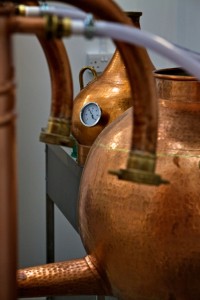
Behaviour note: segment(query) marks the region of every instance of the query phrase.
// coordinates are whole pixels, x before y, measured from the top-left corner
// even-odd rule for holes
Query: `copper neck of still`
[[[160,100],[160,114],[159,118],[161,119],[165,118],[165,122],[160,122],[160,132],[158,138],[158,140],[168,141],[165,144],[165,148],[173,152],[174,151],[178,150],[182,151],[186,149],[199,149],[200,139],[198,132],[200,124],[199,113],[200,115],[200,101],[199,97],[200,93],[200,84],[195,78],[187,74],[186,72],[179,68],[168,69],[158,70],[154,72],[158,96]],[[170,148],[173,142],[173,149]]]
[[[127,109],[133,105],[133,102],[131,94],[131,87],[128,80],[127,69],[122,58],[121,57],[120,52],[117,47],[110,62],[103,72],[99,77],[95,83],[95,90],[93,84],[93,89],[85,89],[85,94],[81,93],[76,99],[75,104],[77,100],[83,101],[83,99],[87,97],[89,99],[93,97],[98,99],[100,105],[102,104],[101,97],[109,99],[109,105],[110,107],[112,102],[112,107],[109,112],[108,107],[103,107],[106,111],[109,116],[109,120],[108,124],[105,124],[104,127],[110,123],[119,115],[120,111],[124,112]],[[88,132],[84,134],[82,130],[78,134],[75,123],[72,126],[72,132],[74,128],[75,139],[77,137],[78,145],[78,155],[77,160],[79,165],[84,166],[90,149],[92,144],[100,132],[100,130],[96,128],[96,132],[94,128],[86,129]],[[129,18],[132,23],[135,27],[140,29],[140,17],[142,16],[142,12],[127,12],[126,14]],[[111,93],[109,98],[109,94],[105,95],[106,94],[105,87],[105,83],[110,84],[110,86],[115,87],[120,91],[114,96],[114,93],[108,89],[108,93]],[[151,66],[153,71],[155,69],[152,63],[146,50],[144,50],[148,62]],[[123,98],[124,104],[124,111],[121,108],[121,104]],[[79,113],[76,112],[77,108],[75,107],[75,111],[74,115]],[[91,139],[88,138],[88,133],[90,133]],[[97,84],[99,88],[99,91],[97,91]],[[126,86],[126,90],[124,90],[123,86]],[[74,122],[77,122],[76,117]],[[118,98],[121,99],[119,103]],[[136,90],[136,87],[133,88]],[[78,109],[80,109],[79,105]]]

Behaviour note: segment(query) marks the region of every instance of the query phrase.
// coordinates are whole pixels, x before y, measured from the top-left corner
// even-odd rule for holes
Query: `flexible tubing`
[[[94,35],[102,37],[103,36],[109,37],[115,40],[120,40],[129,43],[148,48],[169,59],[183,68],[188,72],[200,80],[200,65],[198,61],[194,58],[189,56],[186,51],[179,48],[165,39],[159,36],[125,25],[109,22],[96,21],[93,30]],[[80,34],[84,33],[87,37],[87,29],[82,21],[72,21],[72,33],[76,34]]]
[[[63,7],[46,6],[36,7],[38,6],[32,7],[30,7],[26,6],[26,16],[30,16],[35,17],[33,16],[51,15],[55,15],[59,17],[68,17],[72,19],[85,19],[87,15],[86,13],[80,10],[76,9],[63,8]],[[184,52],[189,54],[195,59],[200,61],[200,53],[197,53],[199,52],[187,48],[177,44],[173,43],[172,43],[174,46],[180,49]]]
[[[85,18],[87,14],[84,12],[78,9],[73,9],[60,7],[48,6],[39,6],[41,7],[35,6],[26,6],[25,9],[25,15],[27,16],[34,17],[46,15],[55,15],[59,17],[68,17],[72,19],[85,19]]]
[[[193,71],[189,71],[188,67],[193,70],[193,64],[196,64],[196,61],[186,61],[186,66],[182,62],[182,55],[187,55],[187,59],[191,57],[196,60],[200,60],[200,54],[197,52],[188,49],[170,42],[156,35],[143,31],[141,36],[141,31],[137,32],[134,28],[124,25],[115,24],[110,22],[109,27],[107,32],[107,22],[96,22],[95,29],[95,36],[96,32],[100,36],[105,34],[111,38],[122,40],[126,42],[130,42],[138,45],[147,47],[162,55],[179,64],[189,72],[200,79],[198,76],[199,72],[194,74]],[[47,14],[52,15],[56,15],[59,17],[68,17],[74,19],[85,19],[87,15],[86,13],[80,10],[76,9],[72,9],[56,7],[50,6],[34,7],[30,7],[26,6],[26,16],[37,16]]]

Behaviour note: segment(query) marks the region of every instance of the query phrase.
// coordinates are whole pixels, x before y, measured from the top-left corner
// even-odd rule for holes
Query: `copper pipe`
[[[136,114],[134,117],[134,128],[139,132],[134,134],[134,148],[144,151],[148,151],[151,153],[155,152],[157,133],[157,104],[155,100],[155,91],[153,78],[151,75],[152,66],[150,64],[145,51],[139,48],[118,42],[115,42],[125,63],[130,81]],[[100,0],[94,2],[88,0],[74,1],[70,0],[64,2],[78,6],[78,7],[92,12],[96,15],[108,20],[119,22],[127,24],[132,24],[129,19],[112,1]],[[51,278],[47,271],[47,276],[45,284],[49,286],[48,292],[50,292],[52,281],[52,279],[56,281],[55,285],[58,285],[64,275],[63,272],[61,277],[58,278]],[[32,296],[34,290],[38,287],[34,287],[25,295]],[[65,294],[69,294],[68,285],[66,285]],[[20,288],[22,278],[19,278],[19,286]],[[43,281],[42,283],[42,276],[40,282],[42,289]],[[137,85],[137,90],[134,89],[134,94],[133,89]],[[56,269],[57,263],[53,264]],[[48,270],[50,266],[44,267]],[[67,283],[70,278],[71,277],[67,277]],[[77,286],[78,289],[78,282],[76,282]],[[68,264],[73,263],[69,261]],[[36,279],[34,276],[32,280]],[[26,270],[22,271],[26,273]],[[82,270],[76,270],[80,272]],[[84,277],[84,274],[80,275]],[[87,277],[85,281],[88,281]],[[146,86],[144,87],[144,82]]]
[[[13,34],[14,33],[33,34],[39,36],[45,37],[45,32],[44,27],[45,29],[45,22],[46,22],[44,18],[32,18],[26,17],[28,18],[18,16],[16,17],[12,17],[10,21],[10,30]]]
[[[16,216],[16,148],[15,103],[14,80],[14,76],[12,60],[12,50],[10,34],[8,32],[8,17],[0,17],[0,78],[0,160],[1,164],[0,171],[0,240],[1,244],[0,251],[0,299],[12,300],[16,298],[16,276],[17,254],[16,229],[17,227]]]
[[[146,51],[141,48],[119,42],[115,42],[116,45],[124,62],[130,82],[132,92],[134,109],[134,133],[132,136],[132,150],[140,150],[154,154],[156,150],[157,138],[157,104],[155,92],[155,86],[153,78],[151,75],[152,67],[147,56]],[[124,15],[121,10],[114,2],[105,0],[99,0],[94,2],[90,0],[65,0],[66,3],[77,6],[79,8],[92,13],[99,18],[115,22],[132,25],[131,21],[124,12]]]
[[[43,49],[46,58],[48,63],[51,79],[52,98],[51,99],[51,114],[50,112],[51,117],[56,117],[68,119],[71,119],[73,103],[73,87],[71,70],[69,61],[67,53],[64,45],[62,41],[57,39],[52,39],[54,40],[49,41],[38,36],[38,39]]]
[[[46,57],[48,64],[50,73],[52,90],[51,109],[50,115],[47,127],[44,132],[41,132],[40,137],[40,141],[47,143],[51,143],[69,146],[73,145],[74,141],[70,138],[72,109],[73,105],[73,86],[71,68],[66,49],[61,39],[52,39],[48,42],[47,38],[43,38],[38,34],[38,39],[42,47]],[[30,0],[26,2],[28,6],[38,5],[38,0]],[[23,5],[24,0],[20,1]]]
[[[119,42],[115,42],[116,45],[124,62],[130,82],[132,93],[134,108],[134,133],[132,139],[132,145],[131,149],[140,151],[145,154],[150,153],[154,155],[156,151],[157,137],[157,104],[155,92],[155,86],[153,78],[151,74],[152,66],[149,61],[146,51],[144,49],[123,43]],[[131,21],[113,1],[103,0],[99,0],[94,2],[90,0],[63,0],[62,2],[70,4],[75,6],[88,12],[92,12],[96,16],[102,19],[132,25]],[[136,85],[138,89],[134,89]]]
[[[51,116],[54,117],[69,118],[71,119],[73,103],[73,86],[71,69],[69,60],[66,49],[61,39],[52,39],[48,41],[46,37],[44,39],[40,36],[44,34],[44,30],[42,30],[42,33],[37,35],[37,37],[43,49],[46,58],[48,63],[51,79],[52,94],[51,107]],[[38,0],[30,0],[25,3],[30,6],[38,5]],[[27,24],[24,24],[23,28],[27,28]],[[20,2],[23,4],[25,2],[24,0]],[[34,22],[33,20],[30,22]],[[25,20],[21,21],[24,22]]]
[[[18,297],[29,297],[31,294],[31,297],[54,296],[60,296],[68,294],[69,295],[111,295],[110,287],[106,285],[98,273],[95,267],[90,260],[89,256],[85,257],[85,258],[67,262],[55,263],[34,267],[27,268],[18,272],[18,281],[19,283],[18,288],[19,292]]]
[[[119,176],[117,178],[149,184],[156,184],[167,183],[167,181],[163,180],[160,176],[154,173],[156,164],[156,160],[157,128],[158,123],[156,98],[155,91],[155,84],[151,73],[152,69],[152,65],[149,60],[146,50],[119,42],[115,42],[117,46],[125,65],[130,82],[134,107],[133,129],[131,149],[128,159],[126,170],[112,171],[111,169],[110,173]],[[100,2],[95,2],[95,6],[89,2],[91,0],[85,0],[74,4],[80,8],[86,7],[95,14],[109,20],[131,25],[132,23],[126,15],[122,13],[119,7],[113,3],[106,0]],[[98,13],[102,11],[102,7],[104,7],[106,13]],[[63,1],[74,5],[71,0],[67,1]]]
[[[73,87],[71,70],[69,61],[65,47],[62,41],[58,39],[47,40],[45,37],[45,30],[46,22],[44,18],[34,18],[12,17],[10,21],[10,31],[13,33],[23,33],[36,34],[45,54],[48,64],[50,73],[52,94],[50,116],[48,122],[47,128],[41,132],[40,139],[42,142],[63,145],[72,146],[73,142],[70,137],[70,130],[73,101]]]
[[[10,27],[10,31],[13,33],[23,33],[36,34],[45,54],[50,72],[52,91],[51,116],[56,117],[69,118],[71,115],[73,103],[72,101],[73,95],[73,88],[71,70],[69,60],[66,51],[65,47],[62,41],[58,39],[47,40],[44,36],[45,36],[45,30],[46,22],[44,18],[36,18],[12,17],[9,23]]]
[[[78,143],[78,154],[77,161],[79,165],[84,166],[88,154],[91,146],[102,130],[132,105],[132,99],[129,81],[128,80],[125,67],[117,48],[110,62],[102,74],[95,80],[94,80],[78,94],[74,100],[73,106],[72,125],[72,133]],[[100,122],[92,127],[87,127],[80,121],[80,112],[82,108],[86,103],[92,102],[95,100],[102,109],[102,114]],[[136,27],[140,29],[140,18],[142,14],[141,12],[130,12],[126,13]]]

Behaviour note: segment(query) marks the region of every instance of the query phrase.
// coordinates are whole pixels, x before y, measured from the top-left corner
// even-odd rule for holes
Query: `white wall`
[[[14,41],[15,49],[14,53],[15,59],[18,90],[17,91],[17,103],[19,115],[18,120],[18,162],[19,184],[19,211],[18,215],[19,223],[19,264],[21,267],[45,263],[45,160],[44,145],[38,142],[38,138],[41,127],[45,126],[49,114],[50,94],[50,87],[49,76],[45,59],[39,44],[35,37],[15,36]],[[198,32],[200,23],[199,15],[200,7],[200,0],[119,0],[115,1],[122,6],[126,11],[143,11],[143,16],[141,22],[142,29],[158,34],[172,41],[199,51],[200,44]],[[73,231],[68,223],[57,210],[56,215],[56,260],[62,260],[81,256],[83,252],[79,237]],[[98,40],[92,41],[86,41],[80,38],[71,38],[65,41],[67,49],[71,62],[73,73],[75,94],[79,92],[78,77],[78,72],[85,64],[86,51],[98,49],[99,45]],[[156,55],[151,53],[151,57],[156,68],[173,66],[173,64]],[[109,43],[108,47],[113,51],[113,46]]]

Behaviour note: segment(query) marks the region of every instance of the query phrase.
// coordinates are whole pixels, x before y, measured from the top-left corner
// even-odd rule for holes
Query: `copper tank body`
[[[146,300],[200,300],[200,164],[200,138],[199,134],[200,122],[200,83],[183,73],[176,69],[159,71],[155,73],[156,82],[159,98],[159,121],[157,170],[169,180],[170,184],[157,187],[135,184],[118,180],[108,174],[108,170],[117,166],[124,168],[130,146],[132,123],[132,108],[128,110],[101,133],[91,148],[84,170],[80,188],[80,204],[79,208],[81,236],[87,250],[106,273],[114,295],[121,299]]]
[[[132,106],[131,91],[129,82],[127,77],[125,65],[122,60],[117,48],[110,62],[104,72],[90,83],[83,89],[80,92],[76,97],[74,101],[72,120],[72,133],[78,143],[78,162],[80,165],[84,165],[88,153],[92,144],[102,130],[109,124],[130,107]],[[102,108],[102,116],[99,123],[92,127],[85,127],[80,120],[80,112],[83,106],[90,102],[96,102]],[[140,20],[141,12],[129,12],[128,15],[135,27],[140,28]]]

